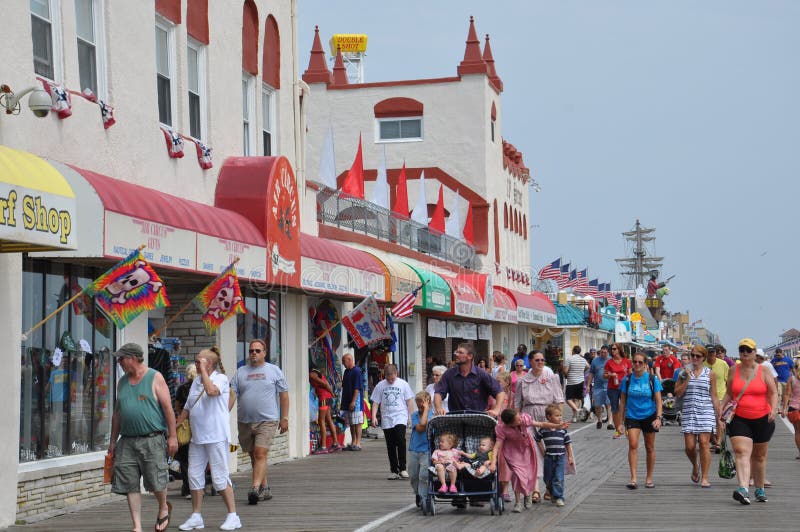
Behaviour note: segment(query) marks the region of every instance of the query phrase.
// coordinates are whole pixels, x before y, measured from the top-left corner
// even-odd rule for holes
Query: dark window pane
[[[401,138],[421,138],[421,120],[416,119],[414,120],[405,120],[401,121]]]
[[[78,54],[79,66],[80,84],[81,90],[88,88],[91,89],[93,93],[97,94],[97,83],[96,62],[95,47],[87,42],[78,39]]]
[[[51,24],[35,16],[31,16],[32,28],[32,36],[34,63],[34,70],[37,74],[50,79],[54,79],[53,52],[52,41]]]
[[[197,139],[202,139],[201,134],[200,101],[199,95],[189,92],[189,107],[190,129],[190,136]]]
[[[263,137],[263,148],[265,156],[272,156],[271,143],[271,134],[267,131],[262,131]]]
[[[380,138],[385,140],[390,139],[396,139],[400,138],[400,125],[399,121],[384,121],[380,123]]]
[[[161,75],[157,75],[158,111],[159,109],[159,121],[167,125],[172,125],[171,118],[171,95],[170,82],[169,78]]]

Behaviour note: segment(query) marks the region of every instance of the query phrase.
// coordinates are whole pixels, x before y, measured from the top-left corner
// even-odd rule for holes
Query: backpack
[[[655,377],[653,373],[649,373],[649,382],[653,401],[655,402],[655,396],[654,383]],[[632,373],[626,377],[628,377],[626,383],[625,391],[626,397],[629,393],[630,383],[632,379],[633,374]]]

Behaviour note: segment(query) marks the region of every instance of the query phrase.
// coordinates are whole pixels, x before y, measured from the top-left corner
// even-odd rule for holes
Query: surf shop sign
[[[32,189],[0,181],[0,250],[17,252],[47,249],[76,249],[77,245],[73,222],[76,210],[75,199]]]

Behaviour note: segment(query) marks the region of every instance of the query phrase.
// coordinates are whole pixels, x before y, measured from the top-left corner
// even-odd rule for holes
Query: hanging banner
[[[427,324],[427,336],[431,337],[442,338],[447,338],[447,322],[440,320],[429,318]]]

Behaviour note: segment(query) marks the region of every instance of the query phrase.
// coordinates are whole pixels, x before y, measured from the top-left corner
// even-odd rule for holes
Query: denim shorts
[[[608,389],[607,394],[611,408],[612,413],[617,413],[619,410],[620,397],[621,393],[619,389]]]

